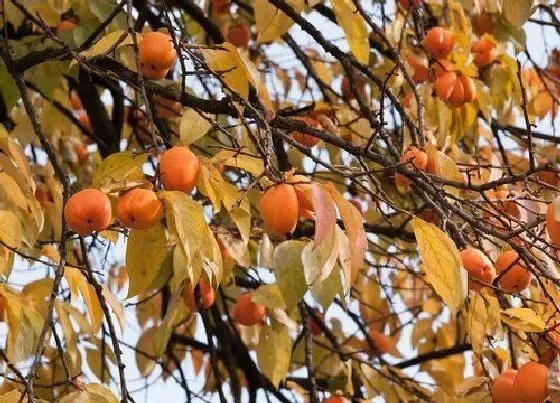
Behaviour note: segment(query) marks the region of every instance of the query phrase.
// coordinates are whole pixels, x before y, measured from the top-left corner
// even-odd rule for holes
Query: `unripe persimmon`
[[[293,131],[291,134],[295,141],[304,146],[310,148],[318,144],[321,140],[320,138],[307,134],[297,131]],[[308,117],[300,117],[296,119],[301,120],[301,121],[312,128],[319,130],[324,130],[321,124],[318,120]]]
[[[200,166],[199,160],[193,152],[186,146],[176,146],[163,153],[160,160],[159,169],[163,186],[167,190],[181,191],[190,194],[195,186],[198,177]]]
[[[438,97],[444,101],[449,102],[452,106],[459,107],[466,103],[473,101],[476,96],[476,89],[473,80],[467,76],[458,74],[457,72],[447,72],[440,75],[440,77],[436,79],[434,86],[435,91]]]
[[[461,255],[463,266],[467,271],[469,275],[469,289],[476,291],[480,291],[483,287],[483,283],[490,285],[496,276],[496,271],[490,259],[481,251],[475,248],[467,248],[461,251]],[[477,279],[473,281],[471,278]]]
[[[556,220],[554,214],[555,207],[555,203],[550,203],[547,209],[546,216],[546,229],[552,243],[555,244],[560,244],[560,221]]]
[[[452,32],[442,27],[437,26],[430,29],[426,34],[423,40],[423,46],[434,58],[439,59],[445,58],[446,56],[450,54],[453,49],[454,45],[454,40]]]
[[[154,70],[163,70],[172,68],[177,56],[171,37],[165,33],[155,31],[144,34],[142,40],[138,46],[138,57],[144,73],[144,67],[149,67]]]
[[[498,276],[503,272],[507,270],[507,272],[499,279],[499,285],[504,291],[517,293],[523,290],[530,284],[531,274],[524,265],[517,252],[512,249],[501,254],[496,261],[495,266]]]
[[[244,47],[248,45],[250,38],[250,31],[249,26],[245,23],[240,23],[229,28],[227,36],[227,40],[234,45],[238,47]]]
[[[291,234],[296,228],[299,211],[299,203],[294,186],[287,184],[280,184],[267,189],[264,193],[261,198],[259,206],[260,214],[264,224],[265,230],[271,235],[275,237],[283,237],[287,234]]]
[[[429,72],[427,62],[415,55],[412,54],[407,57],[407,61],[411,68],[413,73],[412,76],[412,80],[416,83],[422,83],[428,79]]]
[[[70,93],[70,99],[71,107],[75,110],[81,110],[83,107],[81,100],[78,95],[77,91],[73,90]]]
[[[485,38],[477,41],[472,44],[471,51],[474,56],[474,63],[479,67],[486,66],[490,64],[495,60],[497,56],[496,43],[490,39]]]
[[[513,385],[518,371],[513,369],[508,369],[498,376],[493,382],[491,390],[492,402],[495,403],[514,403],[518,402],[513,390]]]
[[[149,229],[159,222],[163,214],[163,207],[157,196],[152,190],[146,189],[132,189],[121,195],[117,203],[117,214],[119,223],[124,227],[135,229]]]
[[[486,33],[492,33],[494,26],[492,19],[491,14],[487,13],[483,13],[481,14],[477,14],[472,17],[472,26],[474,31],[477,35],[481,36]]]
[[[111,221],[111,204],[109,199],[106,194],[96,189],[84,189],[72,195],[66,204],[64,211],[64,217],[68,225],[69,229],[82,236],[88,235],[94,231],[103,231],[108,227]]]
[[[322,403],[349,403],[349,400],[346,398],[342,396],[336,395],[334,395],[327,398],[323,399]]]
[[[59,34],[66,33],[73,31],[77,26],[78,25],[76,21],[69,19],[67,19],[60,22],[57,28],[57,31]]]
[[[542,403],[548,398],[548,383],[547,379],[548,375],[548,368],[538,362],[530,361],[520,367],[515,378],[513,385],[514,396],[522,403]]]
[[[412,146],[401,158],[399,163],[404,164],[411,161],[416,168],[421,171],[426,171],[428,161],[428,157],[425,152],[420,150],[416,147]],[[398,186],[408,186],[411,182],[408,178],[401,174],[398,173],[394,176]]]
[[[252,301],[252,293],[248,292],[240,295],[233,309],[232,314],[233,319],[237,322],[243,325],[248,326],[252,326],[263,322],[266,313],[265,306]]]
[[[206,309],[210,308],[214,304],[215,298],[215,292],[211,284],[203,277],[199,282],[199,290],[202,306]],[[198,308],[197,304],[195,300],[195,293],[193,288],[191,284],[187,284],[183,290],[182,298],[185,304],[191,312],[197,312]]]

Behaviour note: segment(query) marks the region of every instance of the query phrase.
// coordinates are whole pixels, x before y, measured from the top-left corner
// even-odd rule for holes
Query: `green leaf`
[[[256,303],[261,304],[268,308],[273,309],[277,308],[280,309],[285,309],[286,307],[283,297],[279,288],[277,284],[269,284],[260,286],[252,295],[252,300]]]
[[[144,293],[157,275],[166,253],[166,236],[163,224],[159,223],[152,228],[145,230],[131,230],[127,243],[126,258],[126,265],[129,278],[128,298]]]
[[[16,248],[20,246],[22,242],[22,229],[21,224],[18,218],[15,214],[10,211],[6,210],[0,210],[0,221],[3,225],[0,225],[0,241],[13,248]]]
[[[358,61],[367,66],[369,62],[369,52],[370,48],[369,41],[369,35],[366,23],[363,17],[358,11],[352,0],[332,0],[331,2],[336,18],[343,30],[352,52]]]
[[[186,145],[190,145],[208,133],[212,126],[209,122],[196,111],[188,107],[184,112],[181,118],[180,129],[179,128],[180,136],[180,143]]]
[[[289,369],[292,346],[292,342],[286,327],[273,320],[271,326],[263,326],[261,330],[259,341],[256,349],[259,368],[272,383],[276,388],[285,377]]]
[[[142,171],[142,167],[147,160],[147,154],[135,154],[129,151],[125,151],[110,155],[100,164],[94,173],[93,178],[93,186],[105,192],[112,192],[125,189],[132,183],[144,183],[144,175]]]
[[[305,243],[300,241],[294,241],[290,240],[282,243],[275,249],[273,256],[272,267],[275,272],[279,288],[286,306],[286,310],[289,314],[305,294],[308,288],[306,283],[302,259],[302,253]]]
[[[426,274],[426,280],[431,284],[453,313],[455,313],[461,307],[468,292],[467,285],[467,274],[462,265],[461,257],[454,243],[448,236],[448,235],[432,224],[415,217],[412,221],[412,224],[416,238]]]

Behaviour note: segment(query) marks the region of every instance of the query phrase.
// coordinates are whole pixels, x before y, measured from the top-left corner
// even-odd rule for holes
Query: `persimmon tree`
[[[537,402],[559,399],[560,300],[558,253],[560,242],[559,155],[555,127],[560,84],[560,53],[551,46],[560,36],[559,2],[544,0],[409,0],[387,1],[219,0],[89,1],[7,0],[1,1],[0,68],[0,356],[3,365],[0,402],[133,402],[163,382],[175,384],[172,401],[302,401],[334,403],[382,398],[386,401]]]

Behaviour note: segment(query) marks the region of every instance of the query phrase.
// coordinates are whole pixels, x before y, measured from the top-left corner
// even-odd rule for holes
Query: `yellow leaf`
[[[481,355],[483,348],[486,338],[486,323],[488,316],[486,306],[483,297],[477,293],[472,299],[468,317],[468,332],[470,337],[474,352]]]
[[[156,361],[151,357],[155,357],[154,348],[154,338],[156,330],[156,327],[151,327],[142,334],[138,340],[136,347],[136,363],[139,371],[142,376],[146,377],[151,374],[155,367]]]
[[[416,238],[426,274],[426,279],[434,288],[454,314],[461,307],[467,294],[467,275],[465,270],[462,266],[461,258],[457,249],[453,241],[442,231],[434,225],[415,217],[412,221],[412,224]]]
[[[366,23],[363,17],[358,11],[356,7],[351,0],[332,0],[331,2],[337,19],[343,30],[352,52],[358,61],[367,66],[369,62],[369,53],[370,49],[369,40],[369,35]]]
[[[126,33],[126,31],[122,30],[118,30],[109,33],[102,37],[102,38],[92,45],[93,46],[80,54],[80,55],[86,58],[89,58],[100,55],[105,53],[112,48],[118,43],[115,48],[115,50],[120,48],[126,45],[133,45],[133,40],[131,35]],[[70,65],[71,69],[77,62],[74,58]],[[142,35],[137,35],[137,40],[139,44],[142,39]]]
[[[517,331],[532,332],[544,332],[546,325],[542,318],[534,311],[529,308],[509,308],[501,312],[501,320]]]
[[[144,230],[131,230],[127,241],[126,260],[127,271],[129,278],[129,283],[128,298],[141,294],[146,291],[159,272],[160,266],[165,256],[167,241],[165,231],[162,224],[159,223],[152,228]]]
[[[281,292],[277,284],[266,284],[259,287],[252,295],[251,299],[255,302],[263,305],[268,308],[273,309],[277,308],[284,309],[286,308]]]
[[[303,263],[306,281],[308,285],[319,283],[328,278],[333,268],[337,261],[338,256],[337,239],[338,232],[333,229],[327,235],[319,245],[315,246],[313,242],[309,242],[303,249],[301,258]]]
[[[22,231],[21,224],[18,218],[15,214],[10,211],[6,210],[0,210],[0,221],[3,225],[0,225],[0,240],[8,246],[14,248],[20,247],[22,240]]]
[[[262,159],[257,157],[253,157],[249,155],[243,154],[237,154],[236,152],[224,150],[219,152],[211,158],[210,162],[217,164],[221,164],[238,168],[242,169],[254,175],[255,176],[259,176],[264,170],[264,163]]]
[[[292,342],[286,327],[273,320],[271,326],[263,326],[260,333],[259,342],[257,346],[257,355],[259,368],[276,387],[279,385],[280,381],[284,379],[289,369],[291,356]]]
[[[85,386],[86,390],[89,395],[91,402],[100,403],[118,403],[119,401],[112,391],[105,386],[98,384],[92,383]]]
[[[125,189],[128,182],[138,182],[144,180],[144,175],[142,171],[142,167],[146,160],[148,154],[135,154],[129,151],[125,151],[110,155],[101,163],[94,173],[93,178],[93,186],[106,192],[110,192],[118,190]]]
[[[121,331],[123,333],[126,325],[124,308],[122,304],[118,298],[112,293],[106,285],[102,285],[102,294],[105,299],[107,303],[111,308],[114,314],[117,318]]]
[[[272,263],[272,267],[276,274],[277,282],[279,288],[286,306],[286,310],[289,314],[305,294],[307,289],[302,259],[302,253],[305,243],[301,241],[295,241],[291,240],[280,243],[274,251]]]
[[[219,213],[221,209],[221,202],[219,192],[219,183],[223,182],[223,178],[216,168],[211,165],[205,164],[201,164],[196,186],[199,191],[204,195],[208,197],[212,203],[214,209],[214,213]]]
[[[267,0],[255,0],[254,7],[256,26],[258,32],[257,39],[257,43],[266,43],[275,41],[280,38],[283,34],[287,32],[294,23],[292,19]],[[303,9],[304,0],[288,0],[287,2],[299,15]]]
[[[208,120],[203,117],[195,110],[188,108],[184,112],[181,118],[180,129],[179,128],[180,136],[180,143],[186,145],[190,145],[205,135],[212,127]]]
[[[22,392],[18,390],[12,390],[12,391],[5,393],[1,396],[0,397],[0,403],[21,403],[21,402],[26,400],[27,398],[25,394],[22,394]],[[42,399],[35,399],[34,401],[37,403],[46,403],[48,402]]]
[[[82,296],[83,299],[86,304],[89,314],[92,333],[96,333],[100,328],[103,314],[94,288],[88,282],[80,270],[72,267],[65,267],[64,272],[64,277],[69,285],[73,299],[77,298],[79,292]]]
[[[505,17],[514,27],[519,29],[531,16],[535,10],[535,6],[536,2],[533,0],[503,0],[502,10]]]
[[[243,240],[247,245],[251,229],[251,217],[250,204],[248,199],[246,196],[241,198],[242,195],[236,186],[224,181],[220,185],[219,191],[222,199],[222,201],[232,220],[237,227]]]

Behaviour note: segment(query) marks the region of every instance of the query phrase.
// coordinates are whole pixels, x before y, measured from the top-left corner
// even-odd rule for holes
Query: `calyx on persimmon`
[[[157,196],[152,190],[146,189],[132,189],[121,195],[117,203],[117,209],[118,221],[123,227],[135,229],[149,229],[159,222],[163,214],[163,207]]]
[[[111,221],[111,204],[109,199],[106,194],[96,189],[84,189],[72,195],[66,204],[64,211],[64,217],[70,229],[78,234],[82,236],[88,235],[94,231],[99,232],[107,229]]]

